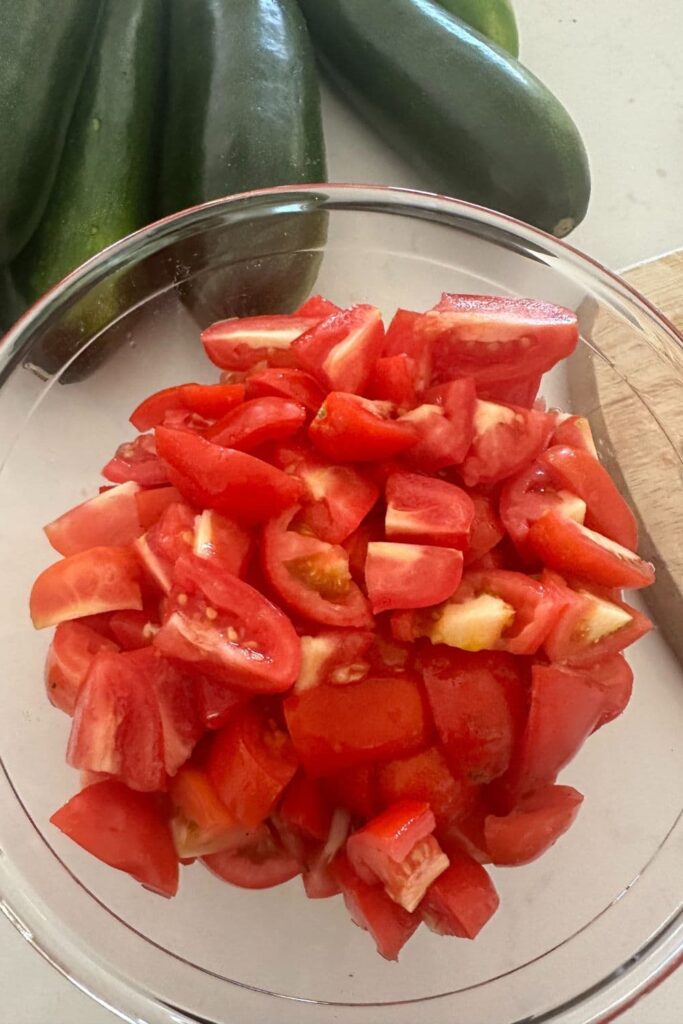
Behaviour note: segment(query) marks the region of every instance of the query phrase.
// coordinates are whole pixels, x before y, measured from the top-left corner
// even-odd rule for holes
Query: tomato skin
[[[207,776],[235,821],[248,828],[255,828],[269,815],[280,795],[297,771],[297,760],[287,735],[258,707],[250,705],[240,711],[226,727],[214,735],[206,764]]]
[[[501,481],[519,472],[535,459],[547,444],[554,426],[554,421],[551,415],[537,410],[477,400],[474,417],[474,433],[471,448],[460,469],[466,486],[486,485]]]
[[[544,564],[560,573],[585,580],[589,583],[611,589],[638,588],[650,585],[654,580],[654,567],[627,549],[618,546],[616,551],[610,546],[615,543],[608,540],[609,548],[602,542],[601,535],[593,533],[579,524],[565,518],[550,510],[529,528],[528,540],[531,547]]]
[[[98,546],[128,546],[142,533],[136,501],[139,486],[130,482],[113,488],[75,507],[44,527],[44,531],[52,547],[65,557]]]
[[[413,407],[416,403],[416,365],[414,360],[404,353],[380,357],[376,361],[366,389],[369,397],[376,400],[390,401],[398,409],[404,411]]]
[[[572,448],[585,451],[597,459],[598,457],[589,422],[585,417],[577,416],[569,416],[556,413],[556,426],[550,441],[550,445],[566,445]]]
[[[250,585],[226,573],[219,567],[194,555],[184,555],[176,561],[171,605],[167,618],[154,639],[154,646],[169,656],[200,665],[202,670],[218,676],[229,684],[260,693],[282,692],[291,686],[299,674],[301,657],[299,639],[286,616]],[[217,611],[218,615],[206,614],[208,608]],[[228,633],[231,628],[236,636],[231,640]]]
[[[431,346],[428,341],[417,329],[422,318],[422,314],[398,308],[387,330],[382,353],[383,356],[394,356],[404,354],[413,360],[415,368],[414,375],[415,385],[418,392],[423,390],[429,385],[431,374]]]
[[[455,465],[463,460],[463,447],[466,453],[469,443],[467,439],[463,444],[463,436],[446,415],[442,407],[438,405],[422,404],[399,417],[397,422],[411,426],[416,431],[417,441],[405,454],[405,460],[411,468],[429,473],[434,473],[441,469]]]
[[[191,383],[167,388],[150,395],[139,404],[130,416],[130,421],[135,428],[142,432],[147,431],[163,422],[167,412],[174,410],[186,410],[208,419],[217,419],[242,402],[245,394],[244,386],[240,384],[222,384],[203,385]]]
[[[379,764],[377,768],[377,782],[380,802],[383,808],[399,800],[427,801],[433,812],[437,823],[447,823],[462,816],[470,805],[474,789],[461,778],[456,778],[451,772],[439,748],[433,746],[409,757],[396,759]]]
[[[249,889],[260,889],[273,887],[287,881],[301,873],[301,864],[278,843],[272,831],[265,822],[246,833],[244,842],[237,847],[204,856],[202,860],[211,872],[230,884]]]
[[[354,816],[365,821],[374,816],[380,808],[380,803],[377,787],[376,764],[359,764],[353,767],[340,770],[323,780],[326,790],[335,804],[346,809]]]
[[[169,505],[183,501],[178,490],[170,485],[156,488],[138,490],[136,494],[136,499],[138,518],[141,528],[147,530],[156,523]]]
[[[145,887],[167,897],[175,896],[178,885],[178,860],[175,852],[169,827],[153,798],[145,794],[133,792],[116,780],[108,780],[86,787],[52,815],[50,821],[79,845],[106,864],[130,874]]]
[[[600,687],[604,696],[603,710],[595,726],[593,732],[614,720],[624,711],[630,701],[633,685],[633,672],[622,654],[608,654],[587,668],[586,672],[592,682]]]
[[[344,854],[339,854],[333,862],[332,869],[343,895],[345,904],[354,923],[371,934],[380,955],[389,960],[397,961],[400,950],[421,923],[420,917],[416,914],[410,913],[392,900],[381,887],[363,882],[352,868]]]
[[[213,730],[221,728],[229,723],[250,698],[249,692],[242,689],[233,688],[221,680],[204,675],[196,677],[197,709],[201,720],[205,728]]]
[[[570,828],[577,816],[584,796],[574,788],[567,786],[547,785],[524,799],[506,816],[489,815],[485,822],[485,834],[486,844],[494,864],[509,866],[526,864],[542,855]]]
[[[540,386],[542,377],[539,373],[524,377],[520,377],[513,380],[503,379],[486,384],[479,384],[477,388],[477,396],[484,400],[515,405],[530,410],[534,405]]]
[[[182,860],[201,856],[237,846],[244,841],[246,834],[245,830],[236,825],[233,818],[219,798],[205,772],[197,768],[186,765],[181,768],[169,784],[169,796],[175,810],[171,825],[176,851]]]
[[[369,599],[374,614],[396,608],[425,608],[445,600],[457,589],[462,575],[463,557],[460,551],[442,547],[384,542],[371,542],[368,546],[365,567],[365,578]]]
[[[356,584],[351,579],[348,567],[348,557],[344,549],[288,529],[297,509],[271,521],[264,530],[261,551],[263,569],[268,580],[280,599],[299,614],[313,621],[332,626],[368,628],[374,624],[368,603]]]
[[[325,392],[312,375],[296,368],[282,368],[268,367],[262,370],[251,372],[246,381],[246,395],[251,399],[273,396],[291,400],[303,406],[310,413],[316,413],[325,399]]]
[[[202,332],[201,339],[206,355],[216,365],[225,370],[245,371],[267,360],[271,365],[296,366],[290,343],[318,322],[318,318],[289,315],[268,315],[229,319],[214,323]]]
[[[358,305],[332,314],[299,336],[292,344],[292,350],[301,366],[312,374],[328,390],[353,393],[359,393],[364,390],[384,341],[384,331],[380,311],[375,307],[368,305]]]
[[[252,399],[234,408],[208,428],[205,435],[208,440],[223,447],[248,452],[267,442],[279,440],[288,437],[297,432],[306,419],[306,409],[302,404],[288,399],[271,396]]]
[[[118,484],[132,482],[144,487],[160,487],[169,484],[168,469],[159,458],[156,451],[155,437],[151,434],[141,434],[131,442],[123,442],[117,449],[114,455],[102,470],[102,474],[107,480]]]
[[[390,458],[410,448],[417,440],[417,433],[411,425],[390,419],[382,405],[356,395],[335,391],[329,393],[309,428],[309,437],[317,449],[327,458],[336,462],[357,462],[376,461]]]
[[[369,676],[359,682],[341,686],[324,684],[301,694],[288,696],[284,702],[285,715],[290,735],[305,770],[313,777],[332,775],[345,769],[379,760],[411,754],[425,746],[429,736],[429,724],[418,680],[406,674],[385,677]]]
[[[298,773],[292,780],[286,790],[279,809],[279,814],[288,825],[302,831],[307,837],[324,842],[328,837],[332,820],[333,809],[327,798],[321,782],[310,778],[302,773]]]
[[[45,670],[45,684],[48,697],[52,704],[69,715],[73,715],[79,690],[85,679],[93,659],[99,651],[118,651],[117,644],[78,621],[66,622],[58,625],[47,655]]]
[[[303,487],[299,482],[266,463],[246,453],[227,449],[188,432],[159,427],[155,429],[159,456],[170,465],[173,482],[188,501],[195,506],[210,508],[248,524],[262,521],[296,503],[303,493]]]
[[[139,571],[135,558],[129,548],[113,547],[96,547],[67,557],[45,569],[34,582],[30,597],[30,613],[34,628],[39,629],[84,616],[125,609],[142,610],[142,598],[137,579]]]
[[[306,317],[323,318],[335,313],[340,312],[341,308],[333,302],[318,294],[311,296],[299,307],[291,314],[295,316]]]
[[[586,526],[633,551],[637,549],[638,535],[635,517],[606,469],[587,451],[560,445],[547,449],[539,458],[540,463],[546,468],[556,486],[571,491],[586,502]]]
[[[474,431],[474,416],[477,396],[474,381],[470,378],[464,377],[429,388],[423,395],[423,401],[443,407],[445,414],[454,431],[454,436],[459,439],[452,449],[455,463],[463,462],[472,442]]]
[[[454,774],[474,784],[487,783],[501,775],[508,767],[525,722],[527,706],[527,675],[520,659],[501,652],[486,652],[472,653],[436,646],[423,650],[420,658],[424,681],[433,717],[447,763]]]
[[[387,512],[385,521],[386,537],[395,540],[457,548],[462,549],[466,547],[474,515],[474,507],[471,499],[462,489],[451,483],[410,473],[394,473],[388,479],[386,485]]]
[[[474,513],[469,534],[469,539],[464,550],[464,556],[465,564],[468,565],[480,559],[495,547],[502,540],[505,532],[495,507],[493,499],[487,495],[473,492],[469,496],[474,508]]]
[[[463,938],[474,939],[498,908],[500,901],[494,885],[485,869],[475,860],[463,852],[451,852],[449,867],[432,883],[420,905],[419,912],[430,929],[442,935],[451,935]]]

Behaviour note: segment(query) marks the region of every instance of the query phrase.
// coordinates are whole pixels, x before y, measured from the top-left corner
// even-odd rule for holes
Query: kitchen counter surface
[[[683,7],[678,0],[660,0],[654,5],[626,4],[618,0],[514,0],[520,24],[522,60],[564,101],[580,127],[591,159],[594,186],[589,214],[569,240],[615,270],[683,245],[683,65],[676,41],[683,39]],[[111,1024],[115,1018],[72,987],[37,956],[0,914],[0,978],[3,1024]],[[330,180],[381,183],[422,188],[428,183],[387,150],[336,98],[324,93]],[[620,1024],[678,1024],[683,1020],[683,969],[620,1018]]]

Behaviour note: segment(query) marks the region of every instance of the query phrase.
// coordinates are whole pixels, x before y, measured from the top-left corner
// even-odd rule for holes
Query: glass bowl
[[[138,232],[100,254],[46,295],[13,327],[0,348],[0,562],[3,572],[0,603],[4,672],[3,712],[0,718],[0,887],[3,910],[38,951],[74,983],[127,1021],[309,1024],[516,1024],[546,1021],[567,1024],[607,1021],[678,965],[683,951],[683,829],[680,817],[683,773],[683,671],[660,629],[641,641],[630,656],[637,678],[632,703],[620,719],[595,735],[561,777],[587,796],[576,825],[544,858],[526,867],[493,870],[502,908],[475,942],[442,938],[420,928],[396,965],[379,959],[368,936],[350,923],[340,900],[306,901],[298,878],[275,890],[248,892],[223,884],[198,865],[184,870],[178,898],[166,902],[88,856],[47,823],[51,812],[78,789],[78,777],[63,761],[69,721],[49,706],[42,688],[42,665],[49,637],[31,630],[26,604],[32,578],[55,557],[40,531],[43,524],[95,491],[100,468],[129,432],[128,413],[146,393],[179,381],[216,379],[202,354],[197,326],[231,312],[287,311],[313,288],[343,305],[371,300],[389,316],[397,306],[430,307],[442,290],[523,294],[571,306],[579,313],[583,342],[569,363],[545,379],[542,392],[548,403],[589,416],[605,459],[615,456],[604,407],[587,381],[592,371],[625,393],[643,419],[642,455],[655,471],[680,485],[683,418],[663,424],[650,376],[654,367],[683,411],[683,344],[671,325],[628,285],[567,245],[514,220],[452,199],[377,186],[320,186],[283,188],[226,199],[184,212]],[[623,367],[613,345],[615,336],[640,357]],[[650,553],[667,578],[666,556]]]

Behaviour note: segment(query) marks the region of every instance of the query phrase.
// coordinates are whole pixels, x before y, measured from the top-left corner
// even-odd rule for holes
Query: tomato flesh
[[[386,542],[371,542],[368,546],[365,568],[365,580],[373,613],[400,608],[417,608],[428,607],[446,599],[457,589],[462,575],[463,557],[460,551],[442,547]]]
[[[432,883],[419,907],[422,918],[431,930],[439,934],[474,939],[499,907],[499,898],[493,883],[485,869],[479,863],[464,852],[450,854],[449,867]]]
[[[407,911],[391,899],[381,887],[364,882],[355,872],[344,855],[340,854],[333,863],[333,871],[341,889],[345,904],[354,923],[371,934],[380,955],[389,960],[397,960],[400,950],[421,923],[420,917]]]
[[[79,690],[85,680],[91,664],[99,651],[117,651],[116,643],[84,624],[75,621],[71,622],[66,621],[58,625],[48,652],[45,668],[45,684],[48,697],[52,704],[69,715],[73,715]]]
[[[282,439],[296,433],[306,419],[306,408],[297,402],[284,398],[272,397],[254,398],[233,409],[205,431],[207,439],[223,447],[245,451],[250,451],[265,443]]]
[[[467,544],[469,533],[474,517],[474,507],[471,499],[462,489],[445,481],[407,473],[398,473],[390,475],[386,484],[387,509],[385,523],[386,536],[391,539],[463,549]]]
[[[371,374],[376,359],[380,353],[384,338],[384,331],[380,311],[374,306],[360,305],[333,313],[298,337],[291,346],[299,363],[329,390],[358,393],[363,391]]]
[[[342,462],[354,461],[363,462],[387,459],[406,450],[415,444],[418,438],[417,432],[411,424],[391,419],[389,410],[385,409],[384,404],[340,392],[330,392],[309,428],[309,437],[318,450],[329,459]]]
[[[186,384],[164,389],[148,397],[136,407],[130,417],[130,422],[141,432],[147,431],[163,422],[168,411],[185,410],[207,419],[218,419],[244,400],[244,386],[240,384],[214,384],[210,385]]]
[[[282,884],[301,873],[301,864],[279,844],[267,824],[263,823],[246,833],[242,842],[234,848],[204,856],[202,861],[213,873],[224,881],[241,888],[254,889],[268,888]]]
[[[69,620],[124,609],[142,610],[142,599],[138,579],[139,571],[135,557],[128,548],[100,546],[72,555],[50,566],[39,575],[33,585],[30,597],[30,612],[34,627],[40,629]]]
[[[519,802],[515,809],[505,816],[489,815],[485,821],[485,842],[493,863],[497,865],[520,865],[530,862],[545,853],[571,826],[578,814],[583,798],[581,793],[569,786],[548,785]]]
[[[202,332],[201,339],[206,355],[216,365],[225,370],[247,370],[265,360],[274,360],[274,365],[295,365],[289,348],[294,340],[318,322],[318,317],[286,315],[235,318],[215,323]]]

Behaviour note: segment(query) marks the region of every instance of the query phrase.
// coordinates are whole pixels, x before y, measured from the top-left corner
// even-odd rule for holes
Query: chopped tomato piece
[[[379,403],[351,394],[336,391],[329,394],[309,427],[310,439],[324,456],[336,462],[356,461],[361,462],[387,459],[408,449],[417,442],[417,433],[411,425],[390,418],[391,408],[387,408],[388,403]]]
[[[148,612],[144,611],[125,610],[112,613],[109,624],[110,631],[118,645],[124,650],[135,650],[151,645],[154,636],[159,627],[151,621]]]
[[[311,296],[299,307],[293,312],[293,316],[323,318],[341,311],[341,307],[319,294]]]
[[[410,913],[391,899],[381,887],[363,882],[352,868],[344,854],[340,853],[333,862],[332,868],[342,892],[345,904],[354,923],[371,934],[380,955],[389,960],[397,960],[400,950],[421,923],[419,915]]]
[[[244,575],[250,558],[252,547],[252,538],[245,528],[235,521],[218,513],[212,509],[207,509],[197,517],[194,533],[193,552],[199,557],[214,562],[223,567],[226,572],[240,577]]]
[[[413,468],[431,473],[460,462],[464,456],[461,450],[469,448],[469,440],[463,445],[463,438],[457,427],[452,423],[441,406],[433,404],[422,404],[400,416],[397,422],[410,425],[416,431],[417,441],[405,455],[406,462]]]
[[[47,695],[52,704],[69,715],[73,715],[78,693],[85,679],[94,658],[101,651],[110,651],[114,652],[118,649],[116,643],[84,624],[76,621],[62,623],[58,625],[47,655],[45,670],[45,683]]]
[[[560,515],[555,510],[550,510],[531,526],[528,536],[530,546],[545,565],[558,571],[603,587],[618,589],[625,587],[638,588],[650,585],[654,580],[654,568],[633,552],[604,536]]]
[[[193,555],[183,555],[176,563],[174,574],[174,589],[171,594],[167,617],[153,643],[166,655],[196,664],[205,672],[218,676],[230,684],[256,692],[282,692],[293,684],[300,670],[300,642],[288,618],[254,588],[206,560]]]
[[[552,416],[541,411],[485,401],[477,399],[474,415],[474,432],[471,448],[462,465],[462,476],[468,486],[495,483],[519,472],[537,457],[549,440],[554,424]]]
[[[178,885],[178,859],[175,852],[169,826],[153,798],[145,794],[133,792],[117,781],[108,780],[86,787],[51,816],[51,822],[80,846],[106,864],[128,873],[145,887],[167,897],[175,896]]]
[[[171,590],[174,564],[181,555],[191,552],[194,540],[195,515],[192,509],[180,501],[168,506],[157,521],[146,534],[135,542],[134,549],[150,580],[166,594]]]
[[[30,597],[30,611],[34,628],[41,629],[64,621],[121,609],[142,609],[142,598],[137,579],[139,571],[135,557],[129,549],[120,547],[96,547],[67,557],[45,569],[34,582]]]
[[[138,405],[130,417],[130,422],[140,431],[146,431],[164,422],[165,415],[170,411],[185,410],[209,420],[220,418],[244,400],[245,390],[242,384],[220,384],[204,385],[192,383],[166,388],[151,395]]]
[[[390,476],[386,484],[386,494],[387,508],[385,526],[387,538],[397,540],[462,549],[466,546],[474,515],[474,507],[471,499],[462,489],[445,481],[407,473],[397,473]]]
[[[415,361],[404,353],[396,355],[384,356],[376,360],[367,387],[368,397],[377,400],[390,401],[398,410],[406,410],[412,408],[416,403],[416,368]]]
[[[303,884],[307,896],[314,899],[325,898],[340,894],[341,890],[334,875],[332,867],[332,861],[344,845],[349,832],[350,817],[347,811],[338,807],[333,813],[329,830],[325,843],[316,850],[314,854],[308,856],[306,868],[303,874]]]
[[[332,314],[297,338],[292,346],[298,362],[329,390],[354,393],[363,391],[367,383],[384,341],[384,331],[380,311],[375,307],[367,305],[358,305]]]
[[[250,705],[240,711],[227,726],[214,735],[206,764],[207,775],[218,795],[236,822],[249,828],[257,827],[269,815],[280,795],[293,777],[297,767],[297,760],[289,738],[263,709]]]
[[[140,489],[135,483],[129,482],[112,488],[77,506],[46,526],[44,530],[51,546],[61,554],[67,556],[101,545],[125,546],[133,542],[143,531],[139,521],[136,497]]]
[[[284,702],[286,721],[294,745],[306,771],[313,777],[331,774],[356,765],[414,753],[426,744],[429,734],[429,724],[418,679],[405,674],[384,677],[370,676],[359,682],[343,686],[324,684],[301,694],[289,695]]]
[[[113,457],[102,469],[102,475],[114,483],[134,482],[144,487],[160,487],[169,483],[168,469],[157,455],[154,434],[141,434],[130,442],[125,442],[118,447]]]
[[[504,483],[500,500],[500,514],[508,534],[517,549],[523,556],[533,559],[534,555],[528,543],[528,534],[530,525],[535,522],[547,511],[552,509],[560,514],[582,524],[586,514],[586,504],[576,491],[557,489],[549,472],[542,461],[546,455],[542,454],[538,460]]]
[[[269,315],[228,319],[213,324],[202,332],[201,339],[206,355],[216,365],[225,370],[247,370],[266,360],[272,365],[296,365],[291,350],[291,344],[296,338],[319,322],[319,318],[290,315]]]
[[[589,421],[584,417],[555,412],[556,426],[550,441],[551,445],[567,445],[573,448],[589,452],[594,458],[598,457]]]
[[[422,652],[421,661],[425,685],[433,717],[446,759],[454,774],[476,784],[490,782],[507,770],[524,725],[527,707],[528,670],[520,658],[500,652],[469,653],[442,647],[433,647]]]
[[[234,718],[237,712],[247,703],[251,696],[248,691],[230,686],[223,681],[209,676],[203,675],[196,677],[197,707],[203,726],[208,729],[220,729]]]
[[[260,522],[295,504],[304,492],[303,484],[272,466],[246,453],[224,448],[189,432],[157,427],[156,434],[159,454],[169,466],[172,481],[191,504],[211,508],[244,523]]]
[[[453,448],[456,463],[462,462],[467,454],[473,438],[474,430],[474,417],[476,405],[476,391],[474,381],[470,378],[464,377],[457,380],[452,380],[430,388],[424,393],[423,400],[428,403],[432,403],[442,407],[446,416],[459,440],[458,446]]]
[[[263,823],[245,834],[243,842],[235,847],[203,857],[203,862],[212,872],[224,881],[241,888],[254,889],[268,888],[284,883],[301,873],[301,865],[278,841],[267,824]]]
[[[415,385],[418,392],[424,390],[429,384],[431,376],[431,344],[417,329],[422,318],[422,314],[398,308],[387,330],[382,353],[383,356],[394,356],[404,354],[413,360],[415,368]]]
[[[529,409],[534,406],[541,383],[542,375],[538,374],[516,378],[511,380],[506,378],[486,384],[479,383],[477,387],[477,394],[479,398],[490,401],[509,404]]]
[[[594,731],[614,720],[624,711],[630,700],[633,686],[633,672],[622,654],[610,654],[591,665],[586,671],[592,682],[599,686],[603,692],[604,700],[602,712],[595,726]]]
[[[290,400],[303,406],[309,412],[316,412],[324,401],[325,393],[319,383],[310,374],[296,368],[273,368],[251,372],[246,382],[247,396],[251,399],[272,396]]]
[[[286,790],[279,809],[279,814],[287,824],[298,829],[310,838],[325,841],[328,837],[332,821],[333,809],[328,800],[320,780],[311,779],[300,771],[293,779]]]
[[[499,898],[492,880],[482,865],[464,852],[450,854],[450,866],[432,883],[420,905],[419,912],[430,929],[438,934],[474,939],[498,908]]]
[[[146,530],[155,524],[168,506],[182,500],[180,493],[177,489],[171,486],[163,486],[157,488],[141,489],[136,492],[136,500],[139,523],[142,529]]]
[[[528,863],[545,853],[572,825],[583,801],[583,795],[574,788],[567,786],[548,785],[520,801],[518,805],[506,816],[489,815],[485,821],[485,840],[493,863],[497,865],[519,865]]]
[[[496,546],[504,536],[504,530],[493,501],[491,497],[481,493],[471,492],[469,496],[474,508],[474,514],[469,533],[469,539],[464,550],[464,560],[467,565],[479,560]]]
[[[632,551],[637,547],[637,526],[635,517],[607,471],[589,452],[557,444],[540,455],[539,461],[546,468],[555,485],[576,495],[586,503],[585,525]]]
[[[235,825],[234,820],[212,786],[205,772],[193,767],[187,766],[181,768],[170,784],[169,794],[176,811],[171,824],[176,851],[181,859],[199,857],[231,847],[244,838],[246,831]]]
[[[377,780],[380,802],[384,807],[402,800],[424,801],[429,804],[438,823],[446,823],[463,816],[472,801],[473,787],[462,778],[456,778],[451,772],[442,753],[435,745],[412,756],[393,760],[377,765]]]
[[[279,597],[292,609],[311,620],[333,626],[369,627],[373,624],[368,602],[350,576],[347,553],[343,548],[288,529],[297,509],[269,522],[264,531],[261,553],[263,568],[269,582]]]
[[[297,432],[306,419],[306,411],[304,406],[289,399],[271,396],[252,399],[231,410],[206,431],[207,439],[223,447],[246,451],[250,451],[264,443],[283,439]]]
[[[315,636],[301,636],[301,669],[294,687],[294,693],[304,692],[326,682],[342,685],[357,681],[367,674],[370,666],[365,658],[374,640],[374,634],[365,630],[339,629],[320,630]]]
[[[463,557],[460,551],[443,547],[391,542],[371,542],[368,546],[365,567],[365,580],[373,613],[400,608],[419,608],[428,607],[447,599],[457,588],[462,575]]]
[[[359,764],[352,767],[340,770],[333,775],[324,779],[324,784],[333,802],[349,811],[356,817],[366,820],[374,815],[380,808],[377,786],[376,764]]]

